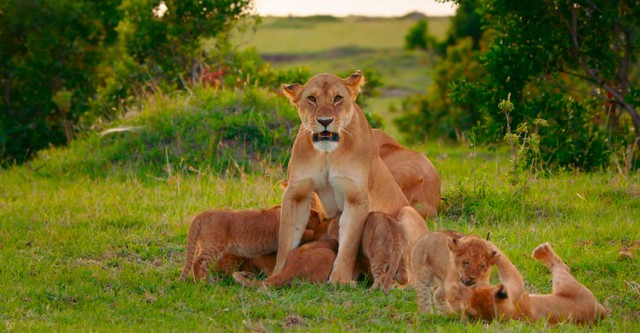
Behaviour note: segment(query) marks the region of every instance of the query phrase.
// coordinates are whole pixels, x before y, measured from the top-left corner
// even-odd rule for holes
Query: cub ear
[[[508,297],[508,295],[505,286],[501,284],[495,294],[496,299],[507,299]]]
[[[310,210],[310,216],[307,225],[307,229],[316,229],[321,222],[322,220],[318,211],[312,208]]]
[[[459,249],[459,243],[458,239],[449,237],[447,237],[447,245],[450,251],[453,252],[457,252]]]
[[[281,180],[279,184],[280,188],[284,190],[288,187],[288,179],[283,179],[285,180]]]
[[[282,89],[285,94],[290,100],[291,102],[295,104],[299,100],[301,92],[302,92],[304,87],[302,85],[295,83],[297,84],[284,84],[282,85]]]
[[[365,83],[365,79],[363,74],[361,70],[356,70],[355,72],[345,79],[343,79],[344,84],[345,84],[349,91],[351,96],[354,100],[360,92],[362,87]]]

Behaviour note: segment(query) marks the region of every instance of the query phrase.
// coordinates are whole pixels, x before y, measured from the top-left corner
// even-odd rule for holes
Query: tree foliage
[[[473,102],[454,102],[449,95],[449,85],[453,82],[479,79],[486,72],[480,61],[480,48],[486,51],[486,42],[481,43],[483,31],[478,22],[480,17],[477,12],[479,1],[467,1],[457,7],[456,14],[451,20],[451,25],[445,40],[436,46],[441,55],[436,63],[432,74],[433,82],[427,89],[426,93],[411,96],[403,101],[402,106],[403,115],[395,120],[396,124],[406,135],[407,141],[415,143],[432,138],[460,139],[465,131],[469,130],[481,120],[481,114],[475,107]],[[411,35],[415,35],[416,25],[407,33],[407,41]],[[489,35],[483,39],[491,40]]]
[[[101,116],[112,117],[124,106],[135,102],[135,96],[168,88],[173,89],[195,82],[205,71],[204,51],[201,46],[203,39],[216,37],[225,32],[241,17],[249,15],[250,0],[163,0],[104,0],[100,1],[78,0],[4,0],[0,4],[0,83],[4,95],[0,102],[0,162],[23,161],[33,152],[48,145],[68,143],[73,137],[75,128],[83,117],[88,124]]]
[[[477,77],[461,77],[451,83],[448,95],[457,106],[471,105],[480,116],[481,121],[474,126],[483,142],[500,142],[505,135],[506,125],[504,114],[496,106],[510,95],[516,111],[511,115],[512,127],[539,119],[546,119],[550,125],[540,132],[540,157],[547,167],[559,166],[591,170],[608,164],[611,152],[638,141],[640,137],[638,54],[640,46],[640,3],[636,1],[577,1],[557,0],[535,1],[481,0],[476,10],[484,22],[484,42],[488,47],[479,54],[484,74]]]
[[[51,143],[60,144],[70,140],[72,125],[87,108],[87,102],[95,91],[96,73],[104,48],[114,42],[116,36],[115,27],[120,17],[116,9],[117,1],[54,1],[32,0],[8,0],[0,2],[0,83],[3,93],[0,102],[0,162],[9,156],[22,161],[32,152]]]

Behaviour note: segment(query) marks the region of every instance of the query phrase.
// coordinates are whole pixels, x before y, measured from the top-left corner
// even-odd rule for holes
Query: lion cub
[[[489,242],[476,236],[465,236],[459,233],[450,231],[437,231],[424,234],[413,249],[412,263],[416,281],[412,282],[416,291],[420,312],[433,311],[433,304],[431,295],[432,287],[436,286],[435,298],[441,312],[461,313],[467,304],[472,288],[489,284],[490,269],[499,253],[496,247]]]
[[[308,243],[304,244],[290,252],[286,260],[282,271],[263,280],[256,280],[254,273],[243,271],[239,271],[232,274],[233,278],[239,283],[248,287],[272,287],[279,288],[290,285],[293,280],[298,279],[313,283],[321,283],[327,281],[331,272],[338,248],[338,218],[335,218],[321,221],[315,231],[314,240]]]
[[[583,324],[590,324],[599,319],[604,318],[606,310],[597,300],[590,290],[575,279],[570,272],[569,268],[553,250],[547,242],[538,246],[533,252],[533,256],[542,263],[552,272],[552,293],[544,295],[527,294],[523,280],[519,272],[505,254],[496,261],[502,285],[479,287],[472,292],[466,312],[467,317],[487,320],[498,319],[513,319],[534,321],[545,318],[551,324],[567,321]]]
[[[387,293],[394,281],[395,276],[398,283],[405,284],[409,281],[407,265],[407,248],[408,236],[405,227],[396,219],[383,213],[375,212],[370,212],[367,218],[362,236],[360,251],[360,255],[367,259],[373,279],[372,289],[383,288],[384,293]]]
[[[185,264],[178,280],[184,281],[192,270],[196,281],[203,281],[207,276],[210,262],[218,262],[227,252],[239,257],[251,258],[272,253],[277,251],[281,209],[280,205],[268,209],[236,211],[224,210],[210,210],[202,213],[195,217],[191,223],[187,238],[186,255]],[[312,209],[307,226],[309,228],[315,228],[319,223],[319,214]],[[307,241],[313,238],[314,230],[306,229],[303,235],[303,241]]]
[[[251,272],[254,274],[259,274],[263,273],[267,276],[270,276],[275,265],[276,258],[276,254],[274,253],[258,256],[251,258],[240,257],[232,253],[227,252],[215,263],[212,270],[215,274],[226,276],[230,276],[237,271],[246,271]]]

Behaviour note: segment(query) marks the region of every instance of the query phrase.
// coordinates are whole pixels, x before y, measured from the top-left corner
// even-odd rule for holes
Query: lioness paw
[[[346,285],[350,286],[355,287],[356,285],[355,281],[351,278],[350,279],[351,274],[342,274],[341,272],[335,271],[333,271],[329,279],[329,283],[336,285]]]

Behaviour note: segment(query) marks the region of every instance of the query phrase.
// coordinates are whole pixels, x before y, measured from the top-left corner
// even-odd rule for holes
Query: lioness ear
[[[495,295],[497,299],[507,299],[508,297],[508,295],[505,286],[501,284]]]
[[[365,79],[363,74],[361,70],[357,70],[355,72],[345,79],[343,81],[346,87],[347,87],[352,98],[354,100],[360,92],[362,87],[365,83]]]
[[[283,84],[282,87],[283,91],[294,105],[299,99],[302,91],[304,87],[297,83],[295,84],[289,84],[291,85]]]

